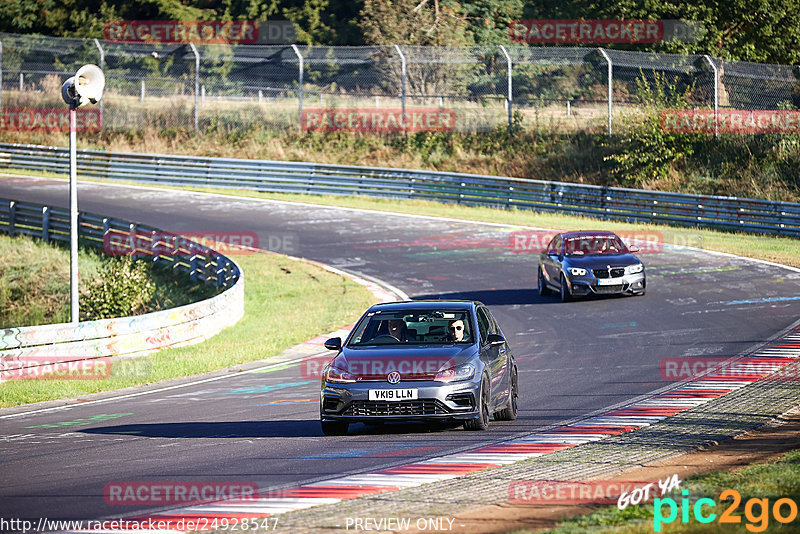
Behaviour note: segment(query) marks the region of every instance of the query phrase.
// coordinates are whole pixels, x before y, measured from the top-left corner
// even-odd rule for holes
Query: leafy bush
[[[150,271],[147,264],[142,261],[135,261],[128,257],[121,257],[110,260],[104,264],[96,279],[89,283],[82,293],[80,302],[81,306],[81,320],[94,320],[133,315],[145,312],[155,293],[156,288],[150,276]]]

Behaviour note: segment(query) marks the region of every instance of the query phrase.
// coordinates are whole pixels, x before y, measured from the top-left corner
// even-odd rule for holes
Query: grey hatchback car
[[[321,381],[320,416],[323,433],[327,435],[341,435],[346,433],[350,424],[409,420],[462,422],[467,430],[485,430],[493,413],[495,420],[514,420],[517,415],[518,383],[516,362],[497,322],[487,307],[476,301],[420,301],[376,304],[367,310],[343,343],[340,338],[331,338],[324,344],[328,349],[337,351],[337,355],[324,367]]]
[[[620,294],[644,295],[646,291],[646,279],[644,265],[632,252],[639,252],[636,246],[627,247],[616,234],[606,231],[579,231],[556,234],[540,256],[538,272],[538,290],[541,297],[556,291],[564,302],[578,296]]]

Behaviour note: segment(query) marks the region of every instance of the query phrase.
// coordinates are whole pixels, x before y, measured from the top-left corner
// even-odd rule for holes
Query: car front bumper
[[[582,296],[592,294],[600,295],[619,294],[634,294],[643,292],[646,288],[646,278],[644,273],[636,273],[613,279],[598,279],[592,276],[578,277],[571,277],[568,281],[571,288],[571,292],[573,296]],[[599,285],[598,280],[613,280],[616,282],[611,285]]]
[[[439,420],[470,420],[479,416],[478,401],[480,394],[481,383],[479,378],[449,383],[429,381],[407,381],[393,385],[383,381],[369,381],[346,384],[334,384],[323,381],[320,400],[320,419],[353,422],[378,421]],[[369,401],[369,393],[370,389],[417,389],[417,400]]]

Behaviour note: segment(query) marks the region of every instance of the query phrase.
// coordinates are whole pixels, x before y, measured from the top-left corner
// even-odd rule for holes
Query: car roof
[[[597,236],[617,236],[614,232],[609,231],[597,230],[582,230],[580,231],[576,231],[564,232],[560,234],[563,238],[575,238]]]
[[[434,307],[438,309],[447,309],[460,310],[471,309],[482,304],[482,302],[465,300],[446,300],[427,299],[423,300],[416,300],[382,303],[376,304],[369,308],[369,311],[392,311],[415,310],[428,307]]]

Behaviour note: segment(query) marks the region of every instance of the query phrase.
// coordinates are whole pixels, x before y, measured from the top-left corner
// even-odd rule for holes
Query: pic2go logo
[[[700,498],[692,506],[688,499],[689,491],[683,489],[680,507],[673,498],[655,498],[654,503],[654,532],[661,532],[662,525],[674,522],[681,514],[681,522],[685,524],[689,522],[690,510],[697,522],[705,524],[711,523],[717,520],[718,515],[707,508],[716,508],[717,502],[710,498]],[[777,499],[770,509],[770,501],[766,498],[751,498],[744,504],[744,516],[747,521],[745,525],[746,529],[751,532],[762,532],[768,528],[769,524],[770,512],[778,523],[787,524],[792,522],[798,517],[798,506],[794,501],[788,498]],[[718,522],[726,524],[742,524],[742,517],[734,514],[740,505],[742,500],[740,493],[736,490],[728,489],[720,493],[719,497],[720,501],[732,500],[732,502],[719,517]],[[665,516],[665,507],[669,510]]]

